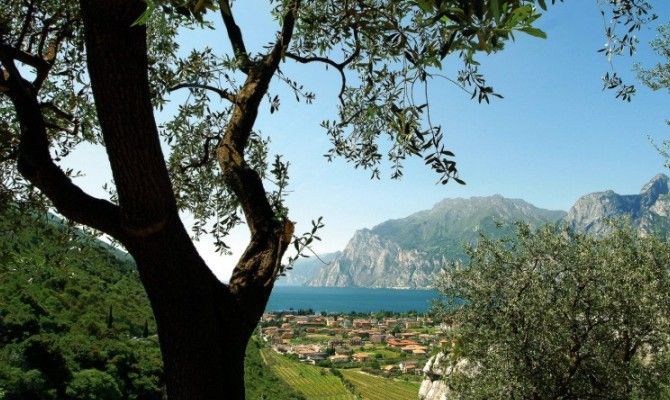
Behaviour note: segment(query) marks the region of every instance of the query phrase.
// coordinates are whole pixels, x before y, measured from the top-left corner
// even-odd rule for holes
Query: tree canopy
[[[667,399],[670,395],[668,344],[670,340],[670,327],[666,318],[670,310],[670,244],[656,237],[639,237],[631,227],[620,226],[608,237],[596,238],[549,226],[534,231],[519,223],[516,235],[498,240],[483,237],[476,246],[468,249],[470,261],[445,271],[439,289],[446,299],[440,314],[453,324],[454,346],[447,357],[453,369],[446,379],[452,399]]]

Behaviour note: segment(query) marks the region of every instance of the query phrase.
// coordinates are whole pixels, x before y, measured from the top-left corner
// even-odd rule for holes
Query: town
[[[285,356],[302,362],[323,367],[340,368],[359,368],[366,372],[387,377],[403,376],[415,381],[421,378],[422,369],[429,357],[444,349],[451,342],[449,338],[450,326],[442,322],[436,324],[430,317],[412,313],[405,315],[387,313],[383,315],[345,314],[325,314],[321,315],[307,312],[279,312],[263,314],[259,333],[263,342],[268,344],[274,351]]]

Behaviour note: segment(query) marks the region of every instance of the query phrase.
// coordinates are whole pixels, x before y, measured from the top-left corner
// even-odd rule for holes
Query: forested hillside
[[[164,396],[162,364],[152,313],[132,260],[124,253],[82,232],[67,226],[54,216],[41,216],[13,205],[0,209],[0,400],[121,400],[162,400]],[[273,399],[294,399],[300,397],[261,363],[257,349],[250,347],[247,369],[249,398],[259,399],[270,392]]]
[[[124,254],[81,232],[71,235],[74,228],[67,227],[54,217],[36,216],[32,212],[14,206],[0,210],[0,320],[0,388],[6,400],[23,399],[163,399],[162,365],[150,309],[133,264]]]

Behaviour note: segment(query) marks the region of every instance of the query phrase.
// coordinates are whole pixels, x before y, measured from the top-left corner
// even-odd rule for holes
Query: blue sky
[[[407,162],[403,180],[390,180],[388,169],[380,181],[370,180],[368,172],[354,169],[341,159],[329,164],[323,156],[330,145],[319,124],[321,120],[335,117],[338,75],[319,66],[287,65],[282,69],[318,95],[314,104],[295,103],[291,95],[284,96],[278,113],[270,115],[268,106],[261,110],[257,125],[262,133],[271,137],[271,152],[283,154],[290,162],[291,186],[288,204],[298,232],[308,229],[310,220],[323,215],[326,225],[320,236],[324,241],[314,246],[317,253],[342,249],[355,230],[428,208],[443,198],[496,195],[523,199],[543,208],[567,210],[580,196],[589,192],[611,189],[621,193],[636,193],[655,173],[664,172],[663,161],[648,140],[647,135],[659,142],[670,135],[670,129],[664,121],[670,117],[670,93],[653,92],[639,85],[637,95],[630,104],[614,99],[614,93],[602,91],[601,76],[610,68],[604,56],[596,51],[604,45],[603,22],[595,1],[579,0],[553,6],[538,24],[550,36],[543,40],[521,34],[499,54],[480,58],[487,80],[506,98],[479,105],[452,84],[436,81],[431,85],[432,119],[444,125],[447,146],[456,154],[460,172],[467,185],[436,185],[437,176],[419,160]],[[235,12],[249,47],[258,50],[273,38],[276,26],[267,13],[262,19],[258,12],[268,8],[264,0],[235,1]],[[109,175],[101,152],[84,149],[73,155],[68,164],[83,170],[88,175],[79,181],[91,191],[100,193],[99,188]],[[227,277],[249,234],[242,228],[233,233],[229,240],[235,253],[232,258],[215,255],[208,240],[198,245],[202,254],[220,277]],[[213,31],[183,33],[184,49],[206,43],[220,51],[228,51],[223,29]],[[649,66],[658,59],[648,48],[648,42],[656,34],[652,28],[640,33],[640,50],[633,60]],[[630,58],[615,58],[616,71],[632,79]],[[670,2],[658,0],[657,13],[663,23],[670,17]],[[457,64],[447,64],[446,73],[455,76]],[[281,94],[287,92],[280,82],[271,89]]]

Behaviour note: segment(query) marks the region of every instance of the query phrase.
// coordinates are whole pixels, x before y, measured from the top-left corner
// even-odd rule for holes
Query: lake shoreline
[[[283,311],[311,309],[315,312],[337,313],[360,312],[407,312],[412,311],[424,313],[429,311],[432,301],[439,297],[439,292],[429,289],[414,289],[341,287],[276,286],[273,291],[265,311]]]

